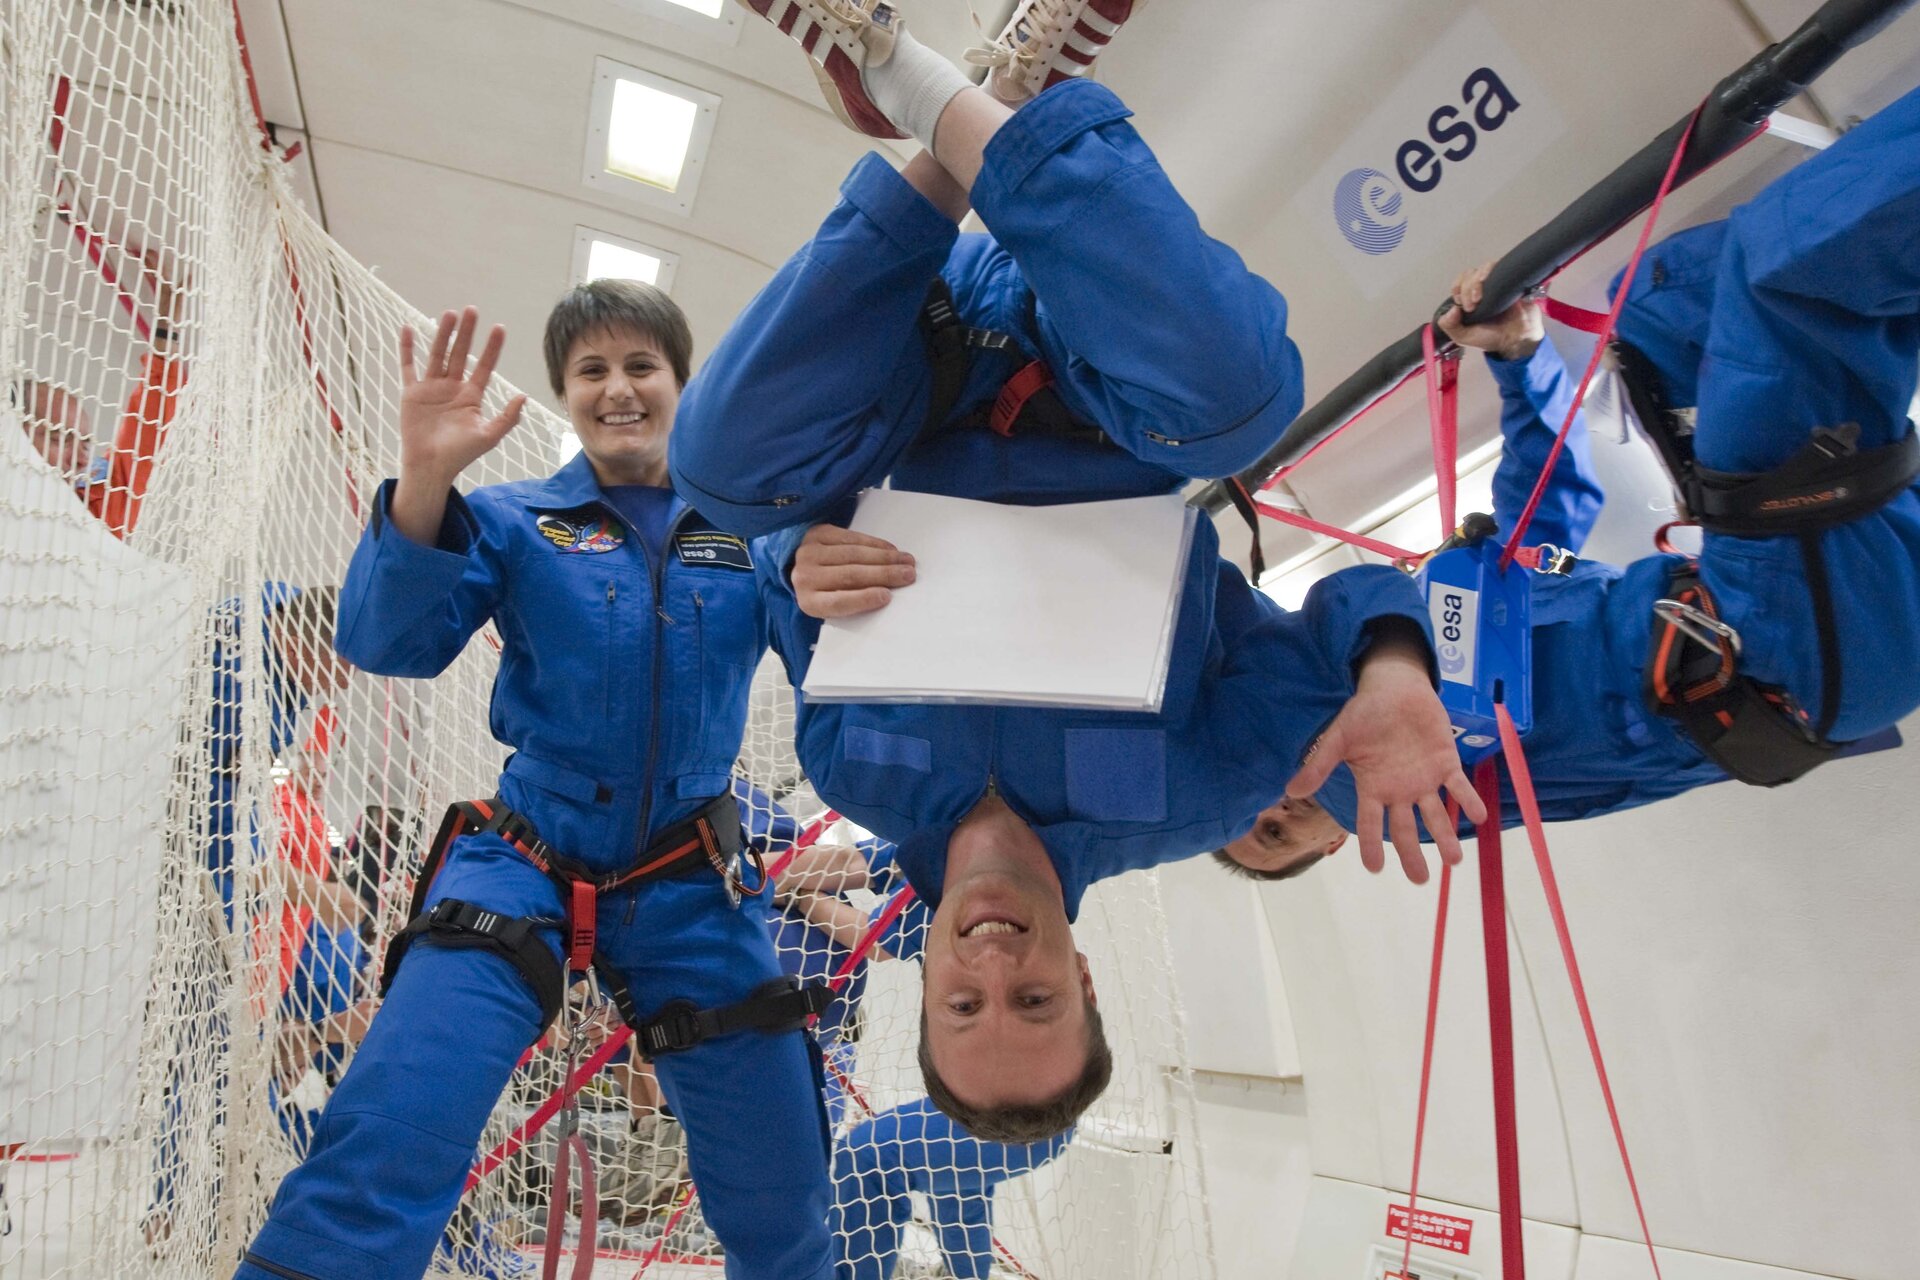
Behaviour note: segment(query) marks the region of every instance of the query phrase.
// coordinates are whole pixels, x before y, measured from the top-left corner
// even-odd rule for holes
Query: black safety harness
[[[1653,710],[1676,721],[1713,762],[1744,783],[1770,787],[1793,781],[1838,754],[1844,745],[1828,739],[1841,703],[1843,669],[1832,593],[1820,536],[1825,530],[1876,512],[1920,479],[1920,435],[1911,430],[1897,443],[1870,449],[1858,448],[1859,426],[1851,423],[1815,428],[1804,446],[1779,466],[1761,473],[1722,472],[1699,466],[1694,454],[1692,422],[1667,404],[1652,362],[1630,344],[1616,338],[1611,348],[1633,411],[1675,482],[1685,518],[1712,532],[1741,537],[1793,536],[1799,544],[1812,601],[1822,670],[1821,706],[1816,720],[1783,688],[1761,684],[1739,673],[1740,637],[1720,616],[1693,562],[1674,573],[1667,597],[1657,601],[1645,687]]]
[[[624,976],[596,948],[598,896],[663,879],[718,874],[733,904],[766,888],[765,870],[757,851],[745,844],[736,797],[729,791],[708,802],[699,812],[667,829],[626,870],[599,873],[548,845],[529,822],[497,798],[450,805],[416,879],[409,924],[392,940],[385,957],[380,987],[384,997],[411,945],[425,937],[435,946],[484,949],[503,956],[525,978],[540,1004],[543,1033],[564,1008],[569,978],[594,972],[634,1034],[644,1058],[688,1050],[707,1040],[745,1030],[776,1032],[800,1027],[825,1009],[834,997],[826,985],[802,986],[790,977],[765,984],[743,1001],[704,1010],[687,1000],[670,1001],[652,1019],[641,1019]],[[511,917],[449,897],[425,910],[427,895],[453,844],[462,836],[496,834],[554,882],[567,909],[565,917]],[[566,939],[566,959],[558,960],[537,931],[558,927]],[[735,869],[743,855],[760,870],[749,887]]]
[[[1103,429],[1076,416],[1058,395],[1052,369],[1041,358],[1030,359],[1008,378],[994,399],[954,416],[976,352],[1007,352],[1024,355],[1024,346],[1012,334],[963,324],[957,315],[950,287],[943,278],[935,278],[917,321],[931,365],[929,404],[916,444],[953,432],[985,428],[1009,440],[1016,434],[1079,441],[1098,448],[1119,448]],[[1227,482],[1233,504],[1251,530],[1254,580],[1264,573],[1258,516],[1249,493],[1236,478]],[[1027,330],[1036,331],[1037,297],[1030,289],[1026,296]],[[1149,432],[1147,437],[1161,444],[1179,444],[1177,440]]]

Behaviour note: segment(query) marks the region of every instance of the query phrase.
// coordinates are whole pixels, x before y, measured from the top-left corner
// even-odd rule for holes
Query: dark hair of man
[[[1246,866],[1233,858],[1224,847],[1211,852],[1210,856],[1216,863],[1232,875],[1246,879],[1263,882],[1276,882],[1299,876],[1326,857],[1326,853],[1316,853],[1298,860],[1278,870],[1265,870]]]
[[[575,342],[584,335],[596,331],[630,330],[646,336],[658,346],[671,367],[678,383],[684,386],[689,377],[693,342],[690,327],[683,310],[663,291],[650,284],[630,280],[600,279],[574,287],[557,302],[547,321],[542,349],[554,395],[564,397],[565,364]]]
[[[978,1109],[963,1102],[954,1095],[934,1066],[927,1036],[927,1013],[923,1002],[918,1058],[928,1096],[937,1108],[977,1139],[1013,1145],[1026,1145],[1044,1141],[1067,1131],[1110,1084],[1114,1061],[1098,1007],[1089,1000],[1086,1012],[1087,1061],[1082,1072],[1065,1090],[1037,1102]]]
[[[284,632],[317,649],[331,650],[333,646],[339,589],[331,586],[305,588],[275,608],[275,619]]]

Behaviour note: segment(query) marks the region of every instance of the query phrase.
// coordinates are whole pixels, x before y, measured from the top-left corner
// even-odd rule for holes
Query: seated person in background
[[[1737,678],[1751,679],[1809,741],[1840,743],[1884,730],[1920,706],[1920,576],[1920,489],[1895,482],[1879,507],[1804,533],[1734,534],[1707,527],[1699,557],[1657,553],[1623,566],[1588,561],[1532,579],[1533,727],[1523,742],[1543,818],[1568,821],[1658,801],[1730,776],[1674,713],[1675,698],[1713,697]],[[1648,251],[1620,319],[1620,337],[1648,363],[1660,403],[1693,414],[1692,446],[1700,467],[1727,473],[1767,472],[1820,440],[1842,455],[1907,442],[1920,356],[1920,89],[1914,91],[1795,168],[1725,220],[1675,234]],[[1479,303],[1487,266],[1462,275],[1440,327],[1458,343],[1484,350],[1502,395],[1504,448],[1495,479],[1495,519],[1511,530],[1545,462],[1576,385],[1545,332],[1538,304],[1524,300],[1483,325],[1463,326],[1461,314]],[[1577,417],[1526,538],[1578,552],[1605,501],[1593,469],[1584,419]],[[1321,806],[1281,818],[1289,839],[1308,849],[1339,844],[1354,816],[1351,789],[1336,776],[1316,796]],[[1676,597],[1739,633],[1738,649],[1725,653],[1655,620],[1655,600]],[[1511,827],[1522,817],[1503,771],[1501,822]],[[1244,866],[1258,855],[1242,844],[1225,850]]]
[[[758,559],[773,635],[796,686],[804,679],[819,618],[875,610],[914,577],[909,554],[844,528],[858,491],[873,484],[1009,503],[1056,503],[1176,492],[1188,477],[1227,474],[1253,461],[1279,434],[1301,405],[1300,368],[1280,294],[1203,231],[1109,90],[1083,79],[1057,85],[1014,110],[913,40],[885,5],[815,33],[811,17],[791,34],[828,53],[835,106],[887,136],[898,124],[928,147],[898,172],[875,155],[860,161],[820,230],[752,301],[688,389],[668,461],[679,490],[726,527],[770,538]],[[1440,816],[1442,784],[1466,788],[1432,681],[1424,602],[1397,570],[1355,570],[1322,587],[1300,614],[1285,615],[1221,559],[1210,522],[1194,534],[1163,705],[1157,714],[931,705],[798,704],[798,754],[822,799],[899,848],[899,864],[935,914],[924,961],[928,1092],[976,1138],[1026,1144],[1061,1134],[1105,1085],[1105,1052],[1091,979],[1069,925],[1092,881],[1225,845],[1271,802],[1318,735],[1322,757],[1352,763],[1368,805],[1362,851],[1379,860],[1383,812],[1410,867],[1425,863],[1413,838],[1415,805]],[[1003,35],[996,93],[1025,98],[1061,71],[1063,10],[1026,0]],[[992,407],[1014,373],[1043,361],[1062,412],[987,427]],[[939,379],[919,327],[930,296],[946,291],[974,355],[958,380],[944,355]],[[970,203],[993,235],[957,234]]]
[[[77,395],[51,383],[28,381],[20,384],[16,392],[23,426],[38,453],[71,483],[92,514],[101,519],[116,537],[125,538],[135,527],[152,472],[186,379],[186,364],[174,356],[180,320],[179,294],[157,251],[149,250],[140,256],[155,293],[154,320],[150,328],[150,350],[143,356],[141,381],[128,400],[110,450],[95,454],[91,425]]]

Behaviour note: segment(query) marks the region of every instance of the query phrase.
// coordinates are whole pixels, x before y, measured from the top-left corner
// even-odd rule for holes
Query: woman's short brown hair
[[[648,337],[660,348],[681,387],[689,380],[692,343],[690,327],[684,312],[664,291],[652,285],[633,280],[601,279],[574,287],[554,306],[546,325],[543,348],[551,386],[555,396],[564,397],[565,364],[575,342],[583,335],[598,330],[632,330]]]

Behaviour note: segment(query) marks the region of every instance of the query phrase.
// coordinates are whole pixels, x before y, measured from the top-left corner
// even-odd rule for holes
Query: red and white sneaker
[[[967,51],[967,62],[990,68],[989,91],[1006,102],[1022,102],[1061,82],[1085,76],[1108,43],[1139,6],[1142,0],[1020,0],[1004,31],[992,46]]]
[[[905,26],[901,17],[885,0],[737,0],[799,43],[808,55],[829,106],[846,125],[866,135],[897,140],[906,136],[885,117],[868,93],[863,80],[864,69],[884,64],[892,56],[896,35]]]

